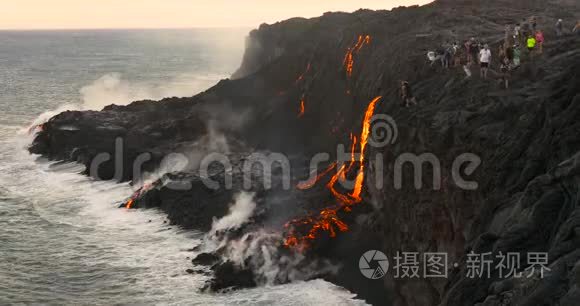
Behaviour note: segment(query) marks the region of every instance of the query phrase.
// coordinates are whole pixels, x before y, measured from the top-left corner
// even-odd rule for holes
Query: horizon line
[[[236,29],[253,28],[257,28],[257,26],[243,25],[237,26],[203,26],[195,27],[197,26],[169,27],[97,27],[91,28],[93,27],[67,28],[57,28],[59,27],[51,28],[0,28],[0,32],[5,32],[12,31],[16,32],[35,31],[88,31],[111,30],[183,30],[206,29]]]

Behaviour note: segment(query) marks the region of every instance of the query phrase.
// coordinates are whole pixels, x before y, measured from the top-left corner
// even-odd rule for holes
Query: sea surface
[[[228,77],[240,65],[247,29],[193,29],[187,30],[12,31],[0,31],[0,305],[15,304],[76,304],[249,305],[343,305],[360,304],[350,292],[321,280],[258,288],[225,294],[199,293],[207,276],[186,274],[185,270],[192,267],[190,260],[195,254],[188,250],[197,245],[202,237],[201,233],[184,231],[166,224],[164,215],[154,210],[127,211],[116,207],[132,193],[130,185],[94,181],[77,173],[81,170],[78,165],[59,165],[28,154],[26,150],[32,139],[27,129],[31,124],[65,109],[99,109],[108,104],[125,104],[137,99],[158,99],[168,96],[191,96]]]

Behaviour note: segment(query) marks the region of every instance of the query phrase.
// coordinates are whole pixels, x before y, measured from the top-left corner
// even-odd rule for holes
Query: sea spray
[[[100,77],[92,83],[81,88],[80,92],[83,103],[83,109],[88,110],[100,110],[105,106],[110,104],[125,105],[135,101],[144,100],[159,100],[168,97],[185,97],[192,96],[211,86],[219,79],[225,76],[214,75],[205,77],[186,75],[178,76],[162,84],[153,84],[142,82],[135,82],[124,79],[121,73],[109,73]]]

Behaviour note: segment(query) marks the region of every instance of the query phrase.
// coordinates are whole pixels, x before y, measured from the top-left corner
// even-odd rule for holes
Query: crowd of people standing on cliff
[[[518,69],[521,65],[523,61],[532,61],[534,57],[543,54],[545,37],[543,31],[538,26],[536,17],[522,19],[522,21],[513,25],[506,25],[503,43],[498,46],[497,52],[491,50],[489,45],[474,37],[472,37],[461,44],[457,42],[452,43],[448,42],[444,43],[438,50],[428,52],[427,56],[432,65],[440,61],[443,68],[448,69],[454,67],[462,67],[467,79],[471,78],[473,67],[479,66],[480,76],[483,79],[487,79],[492,60],[496,55],[499,60],[499,74],[501,78],[501,83],[506,89],[509,88],[509,83],[511,72]],[[558,37],[564,35],[565,26],[563,20],[559,19],[555,25],[555,32]],[[573,27],[572,32],[580,34],[580,20]]]
[[[538,27],[537,18],[533,16],[529,18],[523,18],[521,22],[514,25],[505,25],[505,36],[502,43],[498,46],[497,54],[493,52],[489,45],[476,38],[472,37],[461,44],[457,42],[446,42],[437,51],[428,51],[427,56],[432,66],[439,61],[445,70],[454,67],[462,67],[467,79],[472,78],[472,70],[473,66],[479,66],[480,76],[483,80],[488,79],[488,74],[493,58],[497,55],[499,59],[499,73],[493,72],[500,77],[502,86],[509,89],[511,73],[519,68],[523,61],[532,61],[535,56],[543,55],[545,38],[543,30]],[[399,92],[404,106],[418,105],[409,81],[400,80]],[[557,37],[563,36],[566,32],[565,22],[560,18],[554,26],[554,31]],[[571,33],[580,35],[580,19],[571,30]]]

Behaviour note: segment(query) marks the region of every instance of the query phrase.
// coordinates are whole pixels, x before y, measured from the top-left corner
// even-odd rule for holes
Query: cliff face
[[[353,135],[358,135],[366,108],[373,97],[382,96],[374,113],[391,115],[398,129],[398,138],[386,147],[368,147],[363,201],[350,214],[340,215],[351,229],[332,238],[324,236],[306,253],[306,259],[329,260],[342,266],[338,274],[319,273],[326,278],[348,288],[374,304],[419,305],[576,305],[580,302],[578,273],[580,264],[579,207],[580,183],[580,39],[576,36],[555,37],[552,28],[557,18],[573,20],[580,15],[579,9],[566,1],[446,1],[421,7],[399,8],[389,11],[359,11],[352,14],[330,13],[315,19],[294,19],[273,25],[264,25],[250,34],[244,61],[232,80],[225,80],[195,97],[136,102],[128,106],[110,106],[99,112],[66,112],[45,123],[30,150],[57,160],[73,160],[89,165],[101,152],[115,154],[115,138],[123,139],[123,170],[120,174],[112,161],[102,164],[97,174],[103,179],[134,180],[133,161],[144,152],[152,155],[143,167],[153,172],[168,153],[180,152],[196,160],[180,173],[166,176],[152,189],[136,198],[135,207],[161,207],[175,224],[203,230],[211,228],[212,218],[227,215],[230,201],[242,187],[241,163],[250,152],[281,152],[289,157],[293,170],[292,185],[308,173],[306,160],[317,152],[329,152],[334,159],[337,145],[349,145]],[[524,64],[513,74],[509,91],[498,85],[498,75],[492,71],[489,80],[480,80],[474,66],[474,78],[466,80],[460,67],[444,70],[426,63],[425,52],[436,48],[444,42],[476,37],[490,44],[494,53],[504,36],[504,26],[535,15],[546,33],[545,54],[523,59]],[[327,204],[337,200],[322,186],[305,191],[281,189],[283,179],[276,173],[272,189],[252,185],[260,210],[251,227],[283,232],[286,221],[309,214],[316,214]],[[379,249],[392,258],[399,252],[447,252],[451,265],[448,279],[395,279],[391,272],[382,280],[367,280],[358,271],[358,259],[365,251]],[[551,272],[546,278],[504,278],[494,272],[488,277],[468,278],[466,268],[469,253],[519,253],[520,273],[530,266],[525,257],[528,252],[548,252]],[[212,191],[204,187],[196,170],[201,155],[217,151],[233,157],[233,189]],[[440,185],[431,178],[438,173],[427,166],[418,190],[412,170],[404,171],[401,189],[394,186],[396,159],[407,153],[433,155],[441,167]],[[467,177],[478,184],[477,188],[459,188],[452,171],[454,161],[465,152],[478,156],[482,164]],[[409,80],[420,105],[410,108],[401,107],[397,81]],[[168,187],[167,182],[186,181],[194,187],[178,191]],[[224,182],[224,170],[217,169],[210,176]],[[279,283],[293,279],[287,275],[277,275]],[[491,70],[500,69],[496,57]],[[387,183],[378,189],[379,178]],[[226,140],[221,146],[216,134]],[[235,284],[224,279],[223,286]]]

